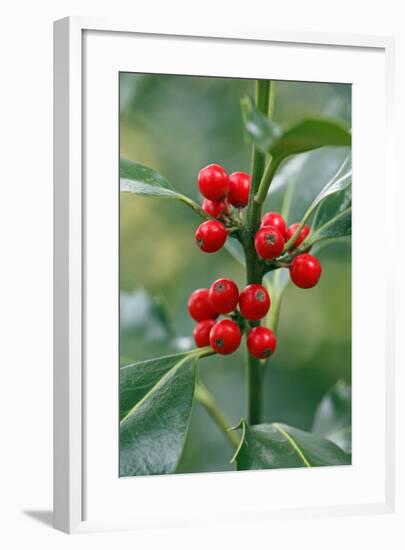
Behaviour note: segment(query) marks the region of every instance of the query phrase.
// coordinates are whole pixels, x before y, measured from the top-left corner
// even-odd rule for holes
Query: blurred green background
[[[120,206],[120,300],[121,304],[120,355],[136,360],[154,357],[192,347],[193,323],[187,313],[187,298],[195,288],[208,287],[218,277],[231,277],[242,288],[244,284],[244,269],[224,249],[215,254],[202,254],[195,245],[194,233],[201,220],[189,209],[177,201],[153,199],[122,192]],[[240,98],[247,94],[254,95],[253,80],[164,75],[122,74],[120,78],[120,155],[158,170],[181,192],[199,201],[196,183],[198,171],[204,166],[214,162],[222,165],[229,171],[249,171],[251,147],[244,133],[240,111]],[[309,292],[289,285],[285,293],[277,334],[278,347],[265,376],[265,422],[278,421],[306,430],[311,428],[315,409],[323,395],[338,379],[351,380],[351,259],[350,240],[325,246],[317,254],[323,265],[323,275],[319,285]],[[307,116],[325,115],[340,119],[350,127],[351,115],[351,86],[342,84],[289,82],[277,82],[274,118],[284,128]],[[187,441],[178,472],[221,471],[235,468],[228,463],[233,451],[201,406],[195,402]],[[200,368],[201,377],[215,397],[231,425],[236,425],[244,413],[244,345],[230,357],[217,356],[204,360]],[[346,153],[338,149],[323,149],[301,156],[305,161],[297,172],[296,193],[288,223],[297,222],[314,196],[314,188],[321,189],[336,170]],[[279,210],[284,190],[275,183],[270,199],[271,209]]]

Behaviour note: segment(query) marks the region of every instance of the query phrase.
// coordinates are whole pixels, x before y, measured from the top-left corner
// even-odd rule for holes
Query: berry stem
[[[268,291],[272,296],[272,305],[266,318],[264,323],[266,327],[276,332],[279,320],[280,310],[284,289],[285,288],[280,289],[279,282],[280,272],[274,273],[274,286],[266,282],[265,285]]]
[[[262,177],[256,194],[254,200],[255,210],[261,210],[261,207],[267,196],[271,183],[278,168],[282,160],[278,158],[274,158],[269,160],[266,166]]]
[[[289,252],[293,247],[301,231],[304,226],[306,221],[309,216],[308,211],[304,216],[301,221],[298,225],[294,233],[291,238],[287,241],[284,248],[284,252]]]
[[[200,216],[205,220],[211,220],[215,219],[204,211],[199,204],[198,204],[193,200],[190,198],[183,195],[182,195],[180,200],[183,202],[193,210]]]
[[[235,432],[230,430],[230,426],[219,409],[212,395],[206,387],[199,381],[198,381],[195,388],[195,398],[202,404],[218,427],[224,433],[232,447],[236,449],[239,444],[239,439]]]
[[[196,355],[197,359],[199,359],[213,355],[217,354],[216,353],[212,348],[211,346],[205,346],[207,347],[200,348],[196,348],[193,350],[191,350],[190,354]]]

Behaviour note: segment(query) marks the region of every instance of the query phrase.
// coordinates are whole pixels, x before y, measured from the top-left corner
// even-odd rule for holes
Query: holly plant
[[[138,362],[124,360],[120,368],[120,476],[175,473],[186,439],[194,398],[205,407],[231,445],[229,458],[238,470],[341,465],[350,464],[350,388],[341,381],[323,399],[317,411],[311,433],[280,423],[266,423],[263,417],[263,377],[277,350],[277,327],[283,295],[289,281],[301,289],[312,289],[322,277],[322,266],[316,255],[319,248],[338,238],[348,238],[351,233],[351,205],[350,132],[339,121],[322,118],[308,118],[283,131],[272,119],[275,83],[259,79],[256,83],[256,98],[242,98],[241,107],[245,130],[252,144],[251,174],[237,171],[230,174],[219,164],[211,164],[201,169],[196,181],[203,200],[201,205],[178,191],[165,177],[150,168],[122,159],[120,163],[121,191],[152,197],[179,201],[193,210],[200,223],[195,232],[196,251],[212,254],[224,247],[238,260],[246,274],[246,285],[241,289],[227,276],[207,283],[207,287],[196,289],[188,299],[189,315],[196,322],[193,334],[196,347],[189,351]],[[288,165],[293,175],[295,157],[324,146],[347,148],[347,156],[333,177],[310,202],[303,217],[288,224],[290,205],[296,189],[294,177],[290,177],[284,192],[281,212],[272,211],[270,187],[282,169]],[[232,429],[206,386],[199,379],[199,370],[212,354],[226,355],[234,353],[241,345],[246,346],[245,380],[247,399],[246,411],[241,410],[240,421]]]

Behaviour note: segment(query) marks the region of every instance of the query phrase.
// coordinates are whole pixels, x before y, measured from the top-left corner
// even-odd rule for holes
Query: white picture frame
[[[333,482],[332,476],[336,476],[336,500],[325,503],[315,489],[312,501],[305,505],[292,495],[278,506],[260,499],[253,510],[239,505],[232,494],[232,487],[236,482],[238,491],[249,491],[252,486],[259,487],[265,477],[258,478],[258,472],[250,472],[236,478],[226,474],[171,476],[137,479],[136,494],[179,493],[170,513],[164,516],[164,497],[161,510],[145,498],[142,508],[133,512],[133,516],[121,517],[117,504],[115,482],[108,483],[105,467],[114,471],[115,444],[96,465],[94,455],[100,456],[100,443],[95,433],[92,411],[97,402],[91,395],[92,379],[90,358],[95,318],[92,313],[94,303],[86,288],[86,279],[91,276],[93,262],[99,261],[91,246],[92,223],[98,223],[97,213],[92,211],[92,190],[83,187],[94,152],[88,141],[96,111],[85,113],[85,97],[96,81],[104,77],[104,66],[111,76],[119,70],[134,70],[131,60],[124,58],[125,45],[114,39],[156,41],[162,43],[143,50],[142,63],[138,60],[138,72],[158,72],[158,54],[173,41],[179,46],[166,54],[166,72],[187,71],[189,59],[180,60],[181,43],[194,44],[197,49],[209,43],[214,50],[220,43],[230,49],[271,45],[281,49],[310,48],[313,70],[307,79],[329,79],[334,69],[338,75],[340,56],[349,52],[354,60],[352,68],[346,54],[344,71],[352,71],[353,79],[362,78],[358,67],[366,74],[373,66],[383,74],[383,81],[376,85],[378,102],[374,107],[385,138],[380,158],[375,160],[374,170],[385,179],[384,215],[386,228],[393,231],[393,213],[395,198],[393,167],[393,38],[245,29],[232,30],[165,28],[137,28],[136,24],[88,18],[66,18],[55,23],[54,52],[55,95],[54,202],[55,300],[54,367],[54,526],[68,533],[90,531],[138,528],[148,526],[203,524],[238,517],[242,520],[335,516],[377,513],[389,513],[403,519],[395,508],[394,366],[393,318],[394,290],[389,269],[386,274],[384,297],[378,304],[386,323],[386,337],[373,357],[363,359],[375,365],[377,377],[375,389],[381,414],[384,446],[378,459],[375,487],[369,486],[370,472],[359,482],[359,493],[347,500],[341,492],[338,469],[315,469],[305,480],[299,472],[285,471],[277,472],[281,484],[294,477],[294,482],[306,488]],[[229,493],[228,502],[219,498],[218,509],[209,505],[202,493],[202,508],[190,513],[180,504],[191,491],[202,490],[211,483]],[[201,66],[186,74],[222,74],[220,54],[215,66],[212,56]],[[96,143],[101,154],[114,157],[118,151],[112,140]],[[109,194],[99,199],[103,217],[111,208],[111,217],[118,215]],[[102,283],[114,285],[117,281],[118,264],[113,262]],[[117,123],[111,110],[107,115],[106,128],[117,140]],[[111,433],[113,438],[116,409],[112,396],[105,411],[111,418]],[[364,282],[359,304],[367,304],[367,293],[375,282],[370,274],[370,280]],[[104,342],[113,329],[112,325],[96,327]],[[361,113],[355,113],[353,130],[360,136]],[[333,52],[335,67],[318,67]],[[238,76],[237,69],[229,59],[229,68],[224,76]],[[120,481],[119,491],[123,491],[124,482],[134,492],[133,479]],[[113,379],[106,376],[98,389],[102,393]],[[98,71],[95,61],[97,55],[104,55],[102,71]],[[358,173],[373,180],[374,175],[365,173],[359,160]],[[364,342],[371,336],[358,330],[357,337]],[[110,252],[117,262],[116,242],[111,244]],[[96,485],[103,489],[106,502],[102,502]],[[355,154],[362,146],[360,138],[353,146]],[[294,78],[302,81],[309,66]],[[112,303],[112,323],[119,321]],[[344,482],[356,485],[355,474]],[[354,429],[354,437],[361,441],[362,434]],[[251,66],[249,77],[254,76],[257,69]],[[103,89],[112,91],[112,80]],[[90,507],[95,511],[88,516],[84,511]],[[356,250],[356,223],[354,233],[354,255]],[[115,42],[105,49],[106,43],[113,38]],[[360,221],[357,225],[359,238],[362,230]],[[361,220],[362,213],[359,208],[355,215]],[[371,57],[376,51],[379,59]],[[378,204],[370,202],[370,209]],[[367,244],[362,253],[367,255]],[[273,488],[278,480],[273,477]]]

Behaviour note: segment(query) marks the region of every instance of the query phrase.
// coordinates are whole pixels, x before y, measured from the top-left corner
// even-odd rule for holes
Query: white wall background
[[[86,548],[92,544],[101,549],[128,544],[136,548],[231,548],[253,547],[339,549],[356,545],[356,541],[350,542],[350,530],[355,523],[363,526],[369,549],[385,547],[395,550],[403,547],[404,540],[390,540],[389,519],[380,517],[329,519],[315,526],[313,520],[267,524],[226,526],[214,529],[102,534],[68,537],[49,528],[52,491],[52,301],[52,20],[69,15],[83,15],[128,17],[140,23],[158,18],[161,22],[178,20],[206,23],[207,28],[223,24],[229,31],[234,25],[367,34],[395,35],[397,42],[397,83],[398,159],[404,148],[403,128],[405,124],[405,18],[401,10],[401,1],[370,2],[365,0],[289,0],[284,2],[267,0],[206,0],[202,2],[113,0],[38,0],[34,2],[15,0],[2,5],[0,38],[1,42],[0,128],[1,134],[0,199],[0,314],[1,318],[0,345],[0,424],[0,545],[4,548]],[[401,279],[403,261],[399,253],[393,265]],[[404,194],[401,189],[402,200],[398,201],[398,220],[403,219]],[[401,325],[397,327],[399,344],[404,327],[404,316],[401,312]],[[399,287],[398,301],[404,306],[404,291]],[[398,252],[404,249],[403,238],[398,241]],[[403,350],[397,361],[405,365]],[[405,387],[403,375],[397,382]]]

